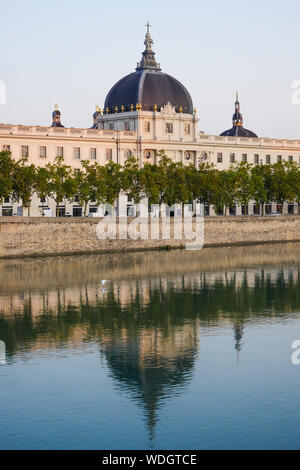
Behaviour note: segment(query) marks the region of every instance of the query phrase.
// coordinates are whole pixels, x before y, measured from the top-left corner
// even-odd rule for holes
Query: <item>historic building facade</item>
[[[64,127],[61,121],[61,114],[57,106],[52,114],[52,125],[48,127],[0,124],[0,150],[10,150],[15,160],[23,157],[38,166],[44,166],[49,162],[53,162],[56,156],[63,156],[67,164],[79,169],[81,160],[90,160],[105,164],[110,160],[123,164],[127,158],[133,155],[138,158],[141,166],[146,162],[156,163],[156,153],[162,149],[173,160],[188,165],[192,163],[197,167],[202,160],[212,163],[219,169],[225,169],[236,162],[245,161],[253,164],[274,163],[281,161],[292,161],[300,163],[300,140],[292,140],[265,138],[259,138],[255,133],[244,128],[239,100],[237,95],[232,122],[232,128],[217,136],[198,132],[198,117],[193,105],[191,96],[184,86],[174,78],[162,72],[152,49],[153,41],[150,34],[148,23],[145,41],[145,49],[135,71],[124,77],[115,84],[107,95],[103,110],[97,107],[93,115],[92,127],[83,129]],[[0,208],[0,215],[26,215],[19,203],[7,199]],[[30,215],[39,216],[47,206],[54,213],[54,200],[40,201],[34,196]],[[82,211],[78,204],[66,201],[61,206],[61,215],[80,216]],[[115,209],[116,213],[123,215],[133,208],[133,201],[128,201],[126,195],[121,195]],[[298,208],[293,204],[287,204],[283,212],[298,213]],[[89,209],[91,213],[103,214],[104,208],[98,208],[92,202]],[[258,213],[255,205],[249,204],[249,214]],[[237,206],[234,210],[234,214],[241,214],[241,208]],[[214,211],[211,207],[207,213],[214,216]],[[274,203],[267,210],[276,210]]]

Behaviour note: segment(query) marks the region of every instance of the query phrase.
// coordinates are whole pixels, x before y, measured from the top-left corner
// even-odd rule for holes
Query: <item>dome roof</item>
[[[150,26],[147,22],[147,31],[145,41],[146,48],[142,55],[142,59],[137,66],[136,71],[124,77],[113,86],[106,97],[104,109],[114,113],[117,106],[119,112],[122,106],[128,111],[137,104],[142,105],[142,110],[153,111],[156,104],[158,110],[169,102],[175,107],[178,112],[181,106],[183,113],[193,114],[193,104],[190,94],[180,82],[171,76],[161,72],[160,65],[156,62],[154,53],[152,50],[153,41],[148,30]]]
[[[238,98],[238,92],[236,95],[235,110],[235,112],[232,119],[233,124],[232,128],[227,130],[220,134],[220,136],[232,136],[247,137],[258,138],[258,136],[253,132],[243,127],[243,118],[241,113],[240,112],[240,104]]]
[[[230,136],[249,137],[258,138],[258,136],[253,132],[244,128],[245,127],[233,126],[232,128],[223,132],[220,136]]]
[[[105,109],[108,108],[110,112],[114,112],[116,105],[120,111],[122,104],[126,110],[130,110],[131,105],[135,106],[138,103],[142,105],[142,109],[148,111],[153,111],[156,104],[158,110],[163,106],[169,102],[178,110],[181,106],[183,113],[193,114],[193,105],[192,100],[188,92],[182,84],[170,75],[158,71],[145,69],[139,70],[124,77],[115,84],[107,95],[105,102]]]

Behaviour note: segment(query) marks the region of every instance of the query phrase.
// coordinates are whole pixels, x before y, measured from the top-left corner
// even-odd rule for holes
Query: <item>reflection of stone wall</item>
[[[194,271],[190,270],[185,273],[168,273],[141,279],[111,278],[104,288],[100,282],[101,275],[99,281],[86,279],[82,284],[70,282],[70,284],[55,287],[50,281],[47,286],[47,279],[42,279],[35,286],[32,278],[29,286],[26,285],[26,278],[23,279],[23,283],[17,282],[18,290],[12,279],[0,293],[0,313],[13,314],[17,312],[21,314],[30,306],[30,311],[33,318],[37,318],[44,312],[50,312],[56,316],[59,307],[64,310],[72,307],[76,308],[86,305],[90,307],[95,307],[112,299],[123,308],[129,307],[134,304],[137,298],[141,308],[150,304],[151,294],[155,289],[167,294],[171,289],[178,291],[197,291],[206,286],[213,286],[219,283],[226,285],[232,285],[236,289],[241,287],[246,282],[248,288],[252,288],[262,280],[275,284],[279,277],[285,284],[298,282],[300,278],[299,265],[293,266],[272,267],[238,268],[229,267],[224,271],[205,271],[199,268]]]
[[[126,281],[141,279],[145,282],[149,279],[173,276],[185,274],[197,273],[202,274],[212,272],[227,272],[241,268],[256,268],[261,266],[296,265],[300,264],[300,244],[290,243],[284,244],[243,246],[231,247],[208,248],[195,252],[183,251],[130,253],[65,257],[10,260],[0,260],[0,293],[9,294],[35,290],[72,289],[79,286],[82,291],[88,285],[95,284],[99,286],[102,279],[119,280],[126,284]]]
[[[80,253],[137,250],[161,248],[168,245],[175,248],[185,244],[185,240],[98,240],[96,236],[96,225],[98,221],[94,219],[79,219],[75,221],[71,219],[28,219],[14,217],[9,220],[0,217],[0,257],[6,257],[45,254]],[[281,217],[211,218],[205,219],[205,246],[216,245],[220,246],[228,244],[258,243],[262,242],[300,240],[300,216]]]

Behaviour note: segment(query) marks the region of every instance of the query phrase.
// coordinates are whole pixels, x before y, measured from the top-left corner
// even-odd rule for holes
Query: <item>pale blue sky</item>
[[[134,70],[144,48],[145,24],[148,18],[152,25],[151,32],[157,59],[163,70],[179,79],[189,89],[200,119],[200,130],[217,135],[231,126],[235,94],[238,87],[245,127],[251,129],[260,136],[300,138],[300,106],[291,103],[291,85],[294,80],[300,80],[299,46],[300,42],[300,0],[250,0],[171,1],[103,1],[53,0],[46,3],[40,0],[0,0],[1,26],[0,80],[5,80],[7,89],[7,105],[0,105],[0,122],[49,125],[54,103],[59,103],[64,126],[89,127],[95,104],[103,105],[106,94],[118,79]]]

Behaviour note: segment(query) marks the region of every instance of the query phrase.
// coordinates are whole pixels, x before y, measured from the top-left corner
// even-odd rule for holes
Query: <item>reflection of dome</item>
[[[219,135],[224,136],[233,136],[246,137],[250,137],[257,138],[258,136],[253,132],[244,128],[243,125],[243,118],[241,113],[240,112],[240,104],[238,98],[238,92],[236,95],[235,110],[235,112],[232,119],[233,125],[234,126],[230,129],[225,131],[221,134]]]
[[[154,430],[161,401],[167,397],[174,394],[174,388],[182,386],[191,378],[196,354],[198,348],[197,325],[177,328],[167,338],[156,329],[136,331],[134,335],[129,335],[123,332],[121,339],[113,338],[102,341],[101,351],[105,358],[113,377],[123,388],[132,393],[134,398],[140,402],[144,408],[151,440],[154,436]]]
[[[116,106],[120,112],[122,105],[128,112],[132,105],[141,104],[142,110],[153,111],[156,104],[158,110],[169,102],[174,106],[178,112],[181,106],[183,113],[193,114],[193,104],[190,94],[182,84],[170,75],[161,72],[160,65],[156,62],[152,48],[152,39],[149,32],[149,25],[148,23],[145,43],[146,48],[143,53],[143,57],[141,61],[138,65],[135,72],[124,77],[115,84],[109,92],[105,101],[105,109],[108,108],[109,112],[115,112]]]

